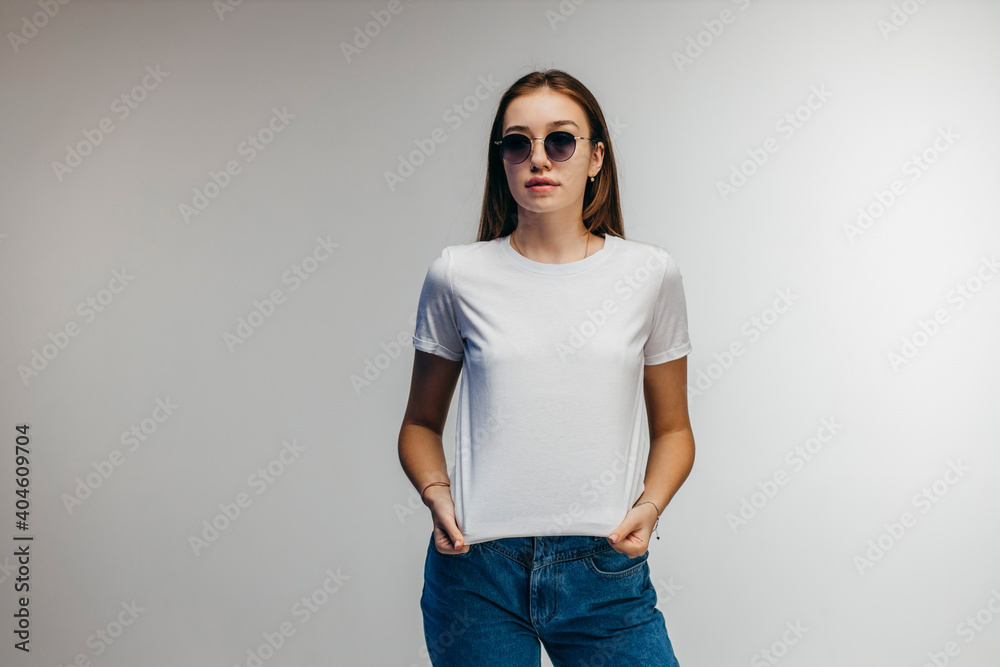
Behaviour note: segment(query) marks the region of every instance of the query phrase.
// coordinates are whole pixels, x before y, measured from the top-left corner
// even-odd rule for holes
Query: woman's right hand
[[[424,501],[431,511],[434,528],[433,540],[435,547],[439,553],[452,555],[468,553],[469,545],[464,543],[464,536],[458,526],[455,515],[454,503],[448,486],[432,486],[425,491]]]

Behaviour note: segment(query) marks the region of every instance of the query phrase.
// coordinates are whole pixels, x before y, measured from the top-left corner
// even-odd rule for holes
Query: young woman
[[[624,238],[613,152],[603,113],[588,88],[561,70],[548,70],[524,75],[503,94],[491,129],[486,183],[477,243],[446,247],[430,266],[421,290],[413,344],[416,349],[409,398],[399,437],[399,462],[433,516],[421,600],[427,646],[433,665],[539,666],[541,643],[555,665],[624,664],[665,667],[678,665],[649,575],[648,544],[660,515],[693,468],[694,442],[687,410],[686,356],[690,351],[683,283],[677,264],[661,247]],[[459,375],[462,379],[453,473],[447,469],[441,436]]]

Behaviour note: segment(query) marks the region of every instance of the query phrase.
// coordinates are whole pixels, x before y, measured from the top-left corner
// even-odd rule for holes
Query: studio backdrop
[[[690,331],[688,394],[697,454],[692,474],[665,511],[650,549],[651,576],[678,658],[683,666],[988,667],[1000,660],[1000,427],[997,420],[1000,311],[1000,88],[1000,4],[986,0],[454,2],[383,0],[367,2],[8,0],[0,6],[3,127],[0,131],[0,453],[2,665],[43,666],[426,666],[428,660],[419,604],[431,517],[399,466],[397,442],[413,365],[412,337],[421,282],[442,248],[476,241],[492,117],[504,89],[532,69],[562,68],[590,88],[606,113],[619,170],[626,237],[665,247],[683,272]],[[452,465],[456,408],[453,403],[443,441]]]

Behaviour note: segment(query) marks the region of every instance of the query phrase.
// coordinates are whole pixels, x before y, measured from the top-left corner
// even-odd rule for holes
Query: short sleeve
[[[450,249],[446,246],[440,256],[433,261],[426,274],[420,295],[413,341],[414,348],[446,358],[453,361],[461,361],[464,356],[463,340],[459,328],[450,274],[451,260]]]
[[[660,249],[666,265],[655,301],[650,333],[643,350],[645,365],[655,365],[678,359],[690,353],[691,347],[688,335],[686,304],[682,276],[675,260],[664,250]]]

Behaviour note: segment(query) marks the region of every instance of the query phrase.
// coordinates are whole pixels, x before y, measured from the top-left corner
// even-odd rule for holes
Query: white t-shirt
[[[413,342],[415,348],[463,363],[457,418],[455,455],[450,487],[458,523],[467,545],[505,537],[560,535],[609,536],[641,494],[650,443],[643,390],[643,366],[673,361],[691,352],[682,277],[674,259],[659,246],[607,234],[604,247],[585,259],[557,265],[529,260],[511,247],[509,235],[494,240],[446,247],[430,266],[421,289]]]

